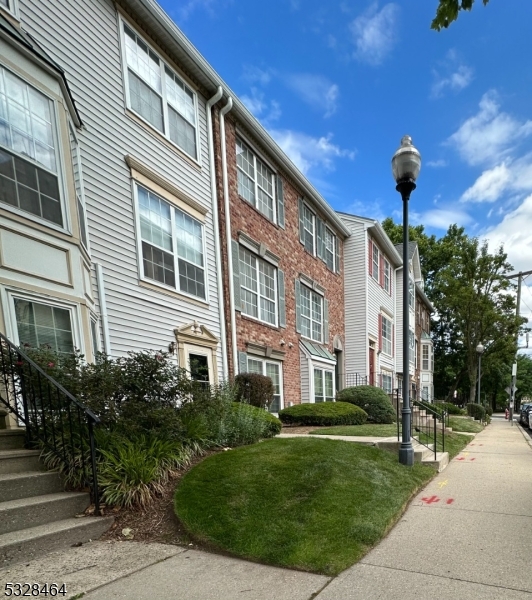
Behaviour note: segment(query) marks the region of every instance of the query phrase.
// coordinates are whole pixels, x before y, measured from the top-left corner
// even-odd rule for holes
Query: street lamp
[[[392,170],[394,178],[397,184],[396,189],[401,195],[403,203],[403,321],[402,325],[403,337],[403,397],[402,420],[402,439],[399,451],[399,462],[405,465],[412,466],[414,462],[414,451],[411,438],[411,419],[409,370],[410,366],[409,355],[410,351],[409,342],[410,329],[409,324],[409,241],[408,205],[411,192],[416,188],[415,182],[419,174],[421,165],[421,156],[418,150],[413,146],[411,137],[406,135],[401,140],[401,145],[392,158]]]
[[[478,355],[478,403],[480,406],[481,400],[480,402],[481,382],[481,359],[483,352],[484,354],[485,349],[484,345],[480,342],[476,347],[476,351]]]

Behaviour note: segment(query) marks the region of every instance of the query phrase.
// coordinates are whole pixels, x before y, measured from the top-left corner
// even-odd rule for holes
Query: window
[[[100,336],[98,324],[97,320],[92,317],[90,321],[91,329],[91,339],[92,343],[93,357],[100,351]]]
[[[197,354],[189,353],[189,371],[191,380],[195,381],[206,387],[209,385],[209,370],[208,357],[203,354]]]
[[[322,342],[323,314],[323,298],[317,293],[302,285],[300,294],[301,310],[301,331],[302,335],[315,341]]]
[[[409,346],[410,350],[409,357],[410,362],[413,363],[415,362],[415,336],[414,334],[410,329],[409,334]]]
[[[379,251],[377,247],[374,243],[373,245],[372,254],[372,277],[377,281],[379,281]]]
[[[158,56],[131,28],[123,24],[127,87],[127,106],[168,138],[193,159],[198,159],[197,142],[197,122],[196,95]]]
[[[315,216],[309,208],[302,202],[300,202],[300,228],[301,240],[306,250],[314,255],[315,253],[314,241],[315,237]]]
[[[417,370],[418,366],[418,361],[419,347],[418,340],[415,340],[415,367]]]
[[[260,159],[256,157],[248,147],[242,141],[237,140],[236,146],[237,162],[238,194],[254,206],[271,221],[275,221],[274,182],[274,174]]]
[[[430,400],[429,393],[429,387],[427,386],[423,386],[422,389],[422,398],[425,402],[426,401]]]
[[[324,260],[327,266],[331,271],[335,271],[335,257],[336,237],[331,230],[326,227],[325,229],[324,250]]]
[[[391,356],[393,352],[392,347],[393,342],[392,323],[389,319],[382,315],[381,314],[382,332],[382,351],[386,354]]]
[[[16,16],[17,16],[17,0],[0,0],[0,7],[4,7]]]
[[[270,377],[272,380],[274,391],[273,400],[268,411],[277,413],[283,408],[282,393],[282,388],[281,383],[282,379],[281,374],[281,364],[276,362],[268,361],[257,358],[248,358],[247,365],[248,372],[261,374]]]
[[[434,348],[432,348],[430,354],[430,371],[433,372],[434,372]]]
[[[138,185],[137,190],[142,260],[142,271],[145,278],[150,279],[190,295],[206,299],[204,254],[203,245],[203,228],[202,224],[179,209],[171,205],[150,191]]]
[[[277,292],[276,287],[277,271],[275,267],[257,257],[240,245],[239,250],[241,297],[241,303],[242,313],[273,325],[277,325]]]
[[[388,373],[383,372],[382,375],[382,388],[386,393],[391,394],[392,392],[392,375]]]
[[[383,278],[384,288],[386,292],[391,293],[391,276],[390,278],[391,272],[390,264],[385,258],[384,261],[384,274]]]
[[[411,280],[409,280],[409,306],[413,311],[415,306],[414,286],[414,282]]]
[[[422,370],[427,371],[429,370],[429,347],[427,344],[423,344],[422,347]]]
[[[74,178],[79,225],[80,234],[80,238],[85,248],[88,249],[88,237],[86,223],[86,218],[84,201],[82,183],[81,158],[79,144],[74,130],[72,124],[69,124],[70,144]]]
[[[37,348],[47,344],[54,351],[67,354],[74,352],[74,345],[70,310],[68,309],[18,298],[14,298],[15,315],[18,333],[19,345],[28,344],[32,347]]]
[[[314,368],[314,403],[325,402],[330,402],[334,401],[334,391],[333,372],[326,370]]]
[[[6,69],[0,67],[0,202],[11,206],[63,227],[56,151],[54,110],[52,101],[40,92]]]

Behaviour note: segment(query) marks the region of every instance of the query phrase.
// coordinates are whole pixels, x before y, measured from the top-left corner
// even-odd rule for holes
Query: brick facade
[[[276,225],[238,194],[236,152],[236,125],[229,112],[225,119],[228,180],[230,202],[231,238],[235,240],[241,232],[258,243],[262,243],[279,258],[279,268],[285,273],[286,328],[271,326],[257,321],[236,311],[236,334],[238,351],[248,352],[247,343],[256,344],[283,353],[284,405],[301,403],[301,388],[299,334],[296,330],[295,281],[302,273],[316,282],[325,290],[329,311],[329,337],[328,350],[333,353],[333,341],[338,335],[343,345],[344,335],[344,294],[342,269],[337,273],[332,273],[322,260],[306,251],[299,240],[299,225],[298,200],[302,195],[285,174],[277,170],[283,181],[285,213],[285,228]],[[226,228],[223,189],[219,118],[218,108],[214,108],[213,114],[218,195],[223,262],[224,300],[226,320],[229,372],[232,378],[235,373],[231,348],[231,322],[230,318]],[[341,235],[328,223],[340,239],[340,265],[343,265]],[[326,220],[317,206],[311,206],[317,215]],[[265,159],[276,168],[273,158],[263,154]],[[247,138],[253,143],[252,137]]]

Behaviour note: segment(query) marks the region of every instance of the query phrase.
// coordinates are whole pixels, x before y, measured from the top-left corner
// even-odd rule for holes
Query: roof
[[[65,72],[36,41],[31,35],[21,28],[14,25],[0,13],[0,37],[5,39],[11,43],[15,43],[24,53],[29,55],[34,60],[36,59],[46,70],[58,79],[73,119],[78,128],[82,125],[81,118],[76,108],[74,99],[69,88]]]
[[[429,308],[430,312],[434,312],[434,308],[432,304],[426,295],[424,291],[418,283],[416,283],[415,286],[416,292],[423,300],[426,306]]]
[[[221,85],[223,92],[223,98],[226,102],[231,97],[233,101],[232,114],[250,133],[263,148],[268,153],[273,157],[278,165],[293,181],[304,195],[320,209],[334,228],[345,237],[350,237],[350,232],[334,210],[277,144],[266,130],[195,47],[155,0],[117,0],[117,2],[135,13],[142,23],[143,28],[150,30],[152,38],[177,62],[182,65],[204,90],[206,94],[215,94]]]
[[[428,334],[424,331],[422,331],[421,335],[421,339],[424,340],[428,340],[432,341],[432,340],[429,334]]]
[[[409,259],[412,259],[415,253],[415,251],[417,247],[417,243],[415,242],[409,242]],[[395,248],[400,255],[401,256],[403,256],[403,244],[398,244],[394,246],[396,247]]]
[[[311,356],[315,356],[321,359],[325,359],[337,362],[334,355],[330,353],[327,349],[319,345],[306,340],[300,340],[300,342],[307,351]]]

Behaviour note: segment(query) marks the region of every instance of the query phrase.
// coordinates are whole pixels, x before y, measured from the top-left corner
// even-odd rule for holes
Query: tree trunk
[[[470,377],[470,386],[469,403],[476,403],[477,378],[478,374],[478,369],[475,361],[475,367],[471,368],[469,373]]]

